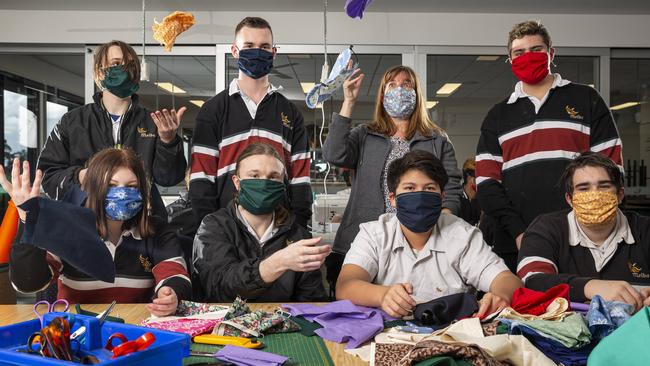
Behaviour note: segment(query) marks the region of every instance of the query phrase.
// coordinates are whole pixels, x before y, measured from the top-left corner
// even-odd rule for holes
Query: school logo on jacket
[[[137,130],[140,135],[141,138],[155,138],[156,136],[156,135],[152,133],[148,133],[146,129],[142,127],[138,127]]]
[[[139,256],[139,260],[145,272],[152,272],[152,264],[149,258],[144,256],[141,253]]]
[[[291,122],[288,117],[284,112],[281,112],[281,116],[282,124],[286,127],[290,129],[292,128],[291,123]]]
[[[641,278],[645,279],[650,278],[650,274],[644,273],[642,272],[642,268],[637,265],[637,263],[634,263],[628,262],[628,266],[631,273],[634,278]]]
[[[567,106],[566,104],[565,109],[570,118],[579,120],[583,120],[584,118],[583,116],[579,114],[579,112],[574,109],[576,108],[570,107],[568,104]]]

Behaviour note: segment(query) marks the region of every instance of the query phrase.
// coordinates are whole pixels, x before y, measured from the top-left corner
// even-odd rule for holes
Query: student
[[[524,230],[538,215],[566,208],[562,190],[556,184],[558,178],[577,153],[584,151],[598,152],[610,158],[622,169],[622,147],[618,132],[609,109],[597,91],[590,86],[574,83],[550,72],[550,65],[554,60],[555,51],[551,46],[551,38],[546,28],[537,21],[527,21],[515,25],[509,34],[508,53],[514,75],[519,79],[510,97],[495,105],[488,113],[482,125],[476,154],[477,196],[481,208],[495,226],[491,230],[494,234],[494,251],[502,257],[512,271],[516,268],[517,256]]]
[[[469,223],[470,225],[477,226],[479,223],[481,216],[481,210],[476,197],[475,161],[473,157],[468,159],[464,162],[462,171],[463,177],[462,192],[460,204],[460,211],[459,216]]]
[[[133,149],[143,161],[145,170],[155,183],[164,186],[173,186],[182,181],[187,164],[183,152],[183,144],[176,132],[186,108],[182,107],[179,111],[163,109],[162,111],[150,112],[140,105],[138,95],[134,93],[139,89],[140,73],[140,63],[137,55],[132,47],[121,41],[112,41],[98,47],[95,53],[93,71],[94,80],[100,91],[93,95],[94,102],[70,111],[63,116],[46,141],[38,161],[38,168],[44,172],[43,189],[51,199],[61,199],[71,187],[83,185],[88,170],[86,163],[96,153],[108,147],[127,147]],[[152,203],[155,214],[164,217],[165,213],[164,205],[155,184],[152,184]]]
[[[623,212],[618,207],[624,195],[622,177],[619,167],[610,159],[598,153],[585,152],[568,165],[561,179],[561,184],[565,190],[565,199],[572,209],[542,215],[535,220],[525,232],[519,256],[518,274],[529,288],[542,291],[561,283],[566,283],[570,285],[569,295],[572,301],[584,302],[599,294],[606,300],[622,301],[634,305],[637,309],[650,305],[650,219],[632,212]],[[638,289],[632,285],[646,286]]]
[[[17,241],[12,248],[10,266],[12,284],[21,292],[35,292],[47,287],[53,280],[58,280],[58,297],[66,299],[71,303],[108,303],[115,300],[121,303],[137,303],[154,301],[146,306],[152,315],[163,316],[174,314],[179,300],[189,298],[191,294],[191,285],[181,251],[173,233],[154,226],[153,218],[149,216],[149,185],[142,162],[133,150],[108,148],[99,152],[90,160],[81,189],[72,186],[63,200],[70,204],[83,206],[91,210],[97,219],[95,229],[113,258],[116,274],[115,281],[111,283],[100,281],[73,267],[65,260],[31,244]],[[25,161],[20,176],[20,161],[14,159],[11,183],[7,179],[3,170],[0,166],[0,182],[18,207],[21,220],[25,221],[27,214],[21,207],[33,199],[46,200],[38,197],[43,173],[38,169],[33,185],[30,185],[29,163]],[[55,224],[59,216],[68,216],[71,212],[54,212],[41,208],[36,220]],[[58,209],[65,210],[67,205],[58,205]],[[80,230],[71,226],[68,230]]]
[[[344,99],[340,112],[333,114],[328,135],[323,148],[323,158],[335,166],[356,170],[349,200],[340,226],[336,234],[333,250],[336,254],[328,258],[328,277],[334,285],[344,256],[358,232],[360,223],[376,220],[381,214],[396,211],[390,203],[387,176],[388,166],[393,161],[414,150],[424,150],[434,154],[443,164],[449,179],[445,187],[446,195],[442,203],[443,211],[458,214],[460,207],[460,198],[461,192],[460,181],[461,175],[457,165],[454,149],[445,132],[429,119],[418,77],[411,68],[404,66],[395,66],[385,71],[379,86],[375,106],[374,119],[371,123],[352,128],[352,113],[358,97],[364,76],[357,70],[343,83]]]
[[[231,47],[232,54],[237,60],[239,71],[238,78],[232,80],[228,88],[206,102],[202,107],[197,117],[193,138],[190,190],[190,197],[197,224],[208,214],[228,206],[236,192],[232,179],[236,159],[247,146],[256,142],[266,143],[275,147],[287,168],[289,206],[296,216],[296,221],[305,228],[310,221],[312,197],[309,174],[310,158],[308,138],[301,113],[296,106],[280,93],[278,88],[270,84],[269,76],[277,50],[273,45],[273,35],[269,23],[262,18],[246,17],[235,28],[235,41]]]
[[[328,245],[319,245],[321,238],[310,238],[309,232],[296,222],[293,214],[283,206],[287,189],[285,182],[287,172],[280,154],[271,145],[255,143],[247,146],[237,158],[232,182],[236,190],[235,198],[226,207],[206,216],[200,226],[194,241],[194,265],[199,277],[206,300],[210,302],[231,302],[239,295],[251,302],[312,301],[322,301],[326,299],[320,268],[331,249]]]
[[[480,231],[454,215],[441,215],[441,209],[445,194],[442,188],[448,183],[448,176],[442,163],[431,153],[415,149],[391,164],[388,173],[388,182],[391,204],[397,212],[382,214],[377,221],[361,224],[360,231],[347,254],[338,280],[336,295],[338,299],[348,299],[359,305],[380,307],[392,316],[401,317],[410,313],[417,303],[427,302],[439,297],[456,293],[468,292],[473,287],[486,293],[480,302],[478,316],[484,316],[507,306],[515,289],[521,287],[521,281],[508,270],[503,261],[484,243]]]

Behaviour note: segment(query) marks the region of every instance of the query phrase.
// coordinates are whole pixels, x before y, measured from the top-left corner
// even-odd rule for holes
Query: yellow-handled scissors
[[[193,338],[193,342],[202,344],[221,345],[231,345],[255,349],[264,347],[263,343],[256,339],[252,339],[241,337],[225,336],[210,334],[204,335],[198,335]]]

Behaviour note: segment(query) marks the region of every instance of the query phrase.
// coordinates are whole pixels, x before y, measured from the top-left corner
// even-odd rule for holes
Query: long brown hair
[[[443,129],[437,125],[429,118],[426,107],[426,102],[423,98],[419,80],[414,70],[407,66],[400,65],[389,68],[385,73],[379,86],[375,105],[374,120],[368,127],[371,131],[388,136],[391,136],[397,132],[396,127],[391,118],[385,110],[383,103],[386,85],[401,72],[407,73],[413,82],[416,95],[416,106],[410,117],[406,137],[410,140],[416,132],[428,137],[435,133],[442,135],[446,135]]]
[[[263,155],[270,156],[278,160],[282,165],[285,173],[283,178],[287,178],[286,166],[283,160],[275,148],[270,145],[263,143],[254,143],[249,145],[241,152],[236,161],[236,165],[235,174],[238,175],[241,161],[247,158],[258,155]],[[275,209],[275,221],[276,225],[281,225],[288,221],[289,215],[288,209],[282,204]],[[238,199],[237,195],[234,199]]]
[[[103,74],[103,69],[110,60],[107,59],[109,49],[113,46],[117,46],[121,49],[123,61],[122,67],[128,74],[131,81],[139,83],[141,70],[140,61],[134,49],[128,44],[122,41],[117,40],[113,40],[98,47],[95,52],[93,70],[95,78],[96,79]]]
[[[112,177],[119,168],[126,168],[132,171],[136,176],[140,193],[142,197],[142,210],[134,217],[123,223],[123,230],[134,228],[138,228],[141,236],[145,237],[153,234],[153,228],[150,224],[148,212],[150,187],[146,175],[142,161],[132,149],[125,149],[107,148],[97,153],[90,159],[82,188],[88,195],[86,206],[94,212],[97,220],[97,230],[102,238],[106,238],[108,234],[107,221],[105,210],[105,199]]]

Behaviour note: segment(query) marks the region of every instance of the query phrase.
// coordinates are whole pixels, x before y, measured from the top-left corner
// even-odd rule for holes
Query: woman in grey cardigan
[[[336,166],[354,169],[356,174],[352,186],[350,198],[341,223],[336,235],[332,255],[327,259],[328,279],[331,285],[335,283],[344,257],[358,232],[360,223],[377,220],[380,215],[393,210],[388,200],[388,190],[386,181],[387,169],[391,162],[416,149],[429,151],[442,161],[449,177],[449,182],[444,188],[443,212],[458,214],[460,207],[461,181],[461,173],[457,166],[454,149],[445,132],[429,119],[416,73],[408,66],[396,66],[386,70],[378,90],[373,122],[352,128],[352,112],[357,99],[364,75],[357,70],[344,82],[344,101],[338,114],[334,113],[323,149],[323,155],[326,161]]]

